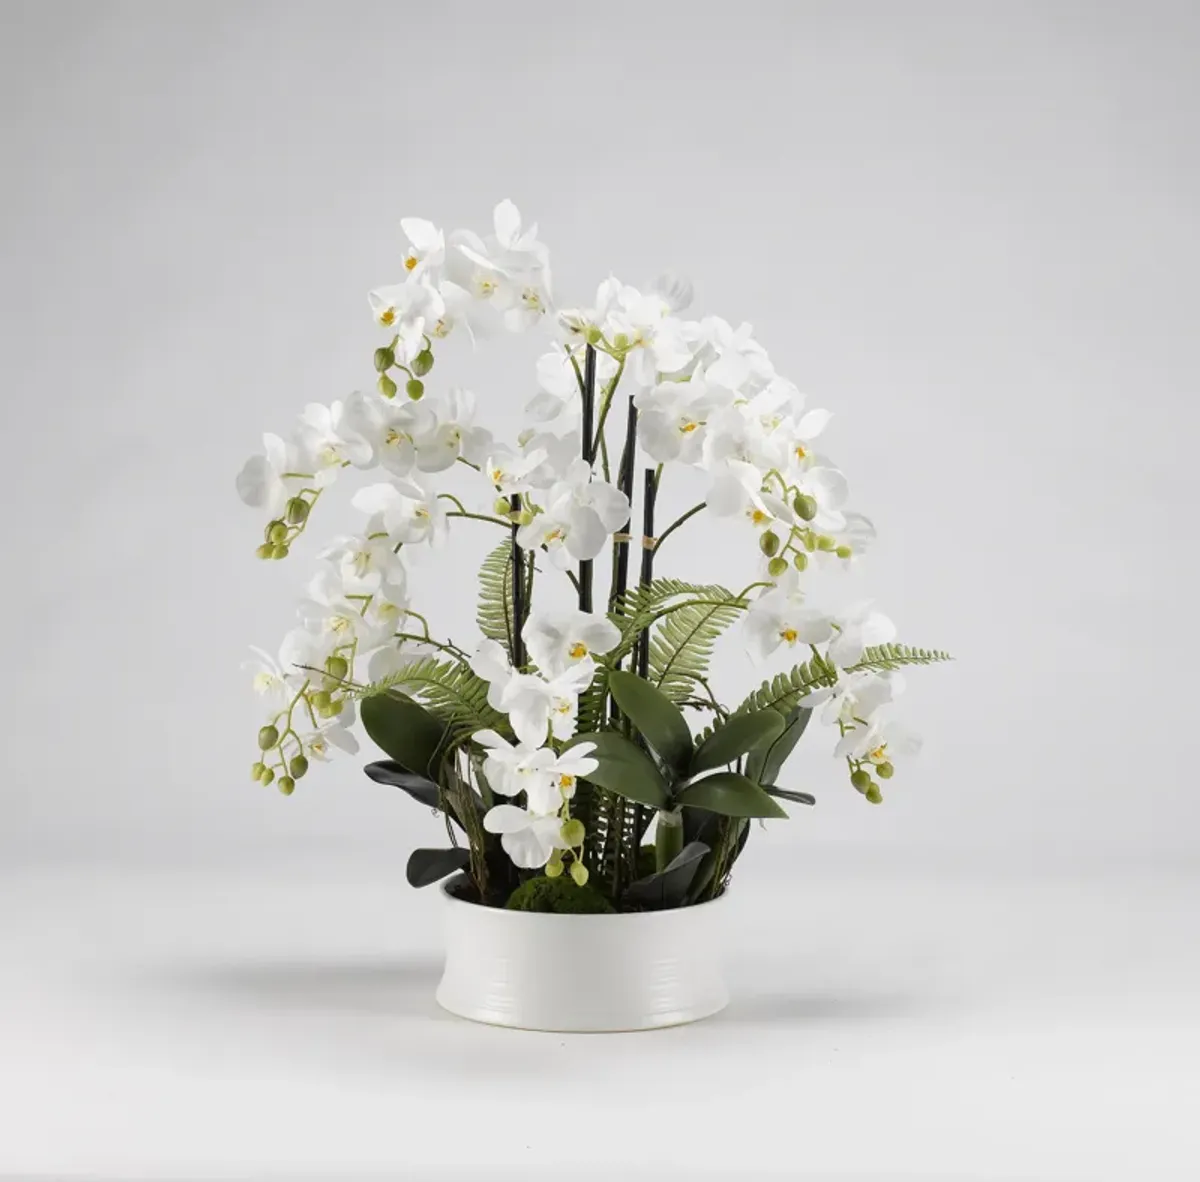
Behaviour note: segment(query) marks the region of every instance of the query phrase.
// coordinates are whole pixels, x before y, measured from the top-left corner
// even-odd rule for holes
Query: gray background
[[[930,887],[904,899],[931,915],[963,869],[1022,881],[1132,883],[1144,869],[1177,873],[1182,886],[1146,905],[1158,916],[1195,897],[1200,799],[1194,737],[1197,310],[1200,295],[1200,14],[1193,4],[0,4],[0,336],[3,338],[5,511],[0,617],[5,622],[0,854],[7,912],[30,943],[8,942],[13,963],[37,950],[68,908],[71,938],[104,965],[112,940],[201,916],[200,899],[235,898],[243,873],[279,865],[277,882],[313,886],[297,862],[320,864],[327,879],[378,867],[378,920],[421,926],[433,900],[403,893],[402,861],[437,828],[346,760],[313,776],[288,800],[248,782],[258,719],[239,663],[251,641],[273,648],[288,624],[316,542],[353,516],[326,511],[287,563],[257,564],[252,554],[261,524],[231,484],[262,430],[285,428],[306,400],[329,401],[372,379],[365,291],[398,275],[400,216],[483,227],[500,197],[513,197],[552,248],[558,292],[583,303],[610,269],[632,283],[669,266],[695,279],[698,310],[751,321],[781,370],[836,413],[829,446],[882,539],[865,572],[905,641],[951,648],[955,666],[913,672],[905,717],[926,736],[926,753],[894,781],[885,808],[871,810],[850,789],[825,750],[807,752],[796,768],[819,807],[759,837],[742,874],[749,896],[766,882],[798,884],[814,865],[847,882],[883,865],[934,874]],[[448,349],[436,381],[467,380],[495,426],[512,425],[531,389],[532,341],[511,340],[475,357]],[[458,637],[471,635],[474,565],[490,538],[464,534],[413,579]],[[1193,909],[1115,954],[1182,981],[1168,950],[1194,941]],[[732,581],[721,534],[678,547],[662,573]],[[226,866],[153,927],[154,870]],[[1022,893],[1028,920],[1051,915],[1040,950],[1070,968],[1078,914]],[[127,1161],[80,1134],[78,1159],[38,1156],[43,1131],[0,1166],[61,1168]],[[86,921],[67,902],[104,897],[108,872],[142,874]],[[1009,905],[985,900],[945,920],[955,939]],[[739,694],[756,679],[729,645],[720,669]],[[1096,947],[1111,944],[1112,899],[1096,904]],[[1055,992],[1038,962],[1027,985],[1031,1005]],[[880,966],[905,961],[903,949],[876,943]],[[276,931],[274,902],[246,911]],[[244,912],[235,904],[203,921],[219,926]],[[70,1029],[49,1000],[45,1028]],[[962,1171],[965,1158],[912,1159]],[[28,1035],[30,1057],[48,1053],[43,1035]],[[1071,1176],[1070,1154],[1042,1160]]]

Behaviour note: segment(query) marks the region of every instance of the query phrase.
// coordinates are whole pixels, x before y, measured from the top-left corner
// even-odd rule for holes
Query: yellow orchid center
[[[750,513],[750,520],[755,526],[766,524],[770,519],[768,514],[762,510],[755,508]]]
[[[555,528],[546,535],[545,541],[547,544],[560,541],[563,539],[564,535],[562,528]]]
[[[405,257],[404,266],[406,270],[410,272],[414,270],[418,264],[419,260],[417,256],[411,252]]]
[[[700,425],[698,422],[691,420],[685,420],[680,426],[679,430],[681,434],[688,435],[696,431]]]
[[[559,788],[565,791],[571,789],[575,784],[575,776],[568,774],[561,774],[559,778]]]
[[[353,630],[353,623],[348,617],[341,615],[336,615],[329,618],[329,625],[330,630],[339,635],[346,633]]]
[[[580,660],[588,655],[588,649],[584,643],[577,641],[572,645],[568,651],[570,658],[574,660]]]
[[[883,743],[868,754],[868,759],[872,762],[877,764],[882,763],[887,761],[887,752],[886,750],[887,744]]]
[[[397,446],[402,443],[411,442],[411,437],[406,433],[399,431],[394,428],[389,428],[386,434],[385,439],[386,444],[390,446]]]
[[[798,460],[804,460],[808,455],[808,450],[801,444],[797,444],[794,448],[794,454]]]
[[[395,321],[396,317],[396,313],[394,307],[389,307],[380,311],[378,315],[378,320],[381,325],[388,326],[392,325]]]
[[[794,645],[798,639],[798,633],[796,629],[788,627],[780,631],[780,637],[790,645]]]
[[[264,671],[255,675],[253,682],[254,691],[260,694],[264,694],[273,689],[279,684],[279,680],[274,674]]]
[[[568,715],[572,709],[572,705],[571,700],[565,699],[558,699],[555,705],[556,712],[563,715]]]

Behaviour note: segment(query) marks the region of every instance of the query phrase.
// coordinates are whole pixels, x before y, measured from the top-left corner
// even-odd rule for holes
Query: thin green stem
[[[702,511],[708,506],[702,501],[676,518],[658,538],[654,547],[656,554],[667,538],[691,518]]]

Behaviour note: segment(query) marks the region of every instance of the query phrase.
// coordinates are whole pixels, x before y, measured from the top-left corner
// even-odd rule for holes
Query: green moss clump
[[[563,914],[593,914],[612,913],[614,909],[607,899],[591,886],[578,887],[567,875],[555,878],[541,876],[529,879],[514,891],[507,901],[506,908],[517,911]]]
[[[636,867],[638,879],[648,877],[657,871],[656,849],[654,844],[645,844],[639,848]]]

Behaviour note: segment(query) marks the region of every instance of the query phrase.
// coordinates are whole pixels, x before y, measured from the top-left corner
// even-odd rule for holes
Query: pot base
[[[729,1001],[720,960],[722,900],[668,911],[604,915],[564,915],[512,912],[461,901],[446,888],[446,965],[436,996],[439,1005],[452,1014],[485,1024],[550,1032],[630,1032],[682,1025],[714,1015]]]

